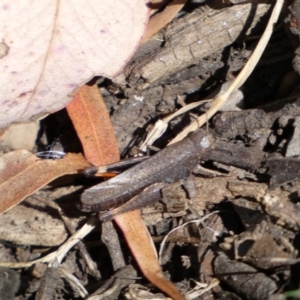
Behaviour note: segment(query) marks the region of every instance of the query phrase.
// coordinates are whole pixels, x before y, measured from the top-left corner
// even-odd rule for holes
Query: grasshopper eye
[[[200,142],[200,146],[203,148],[209,148],[210,146],[210,142],[208,138],[208,136],[204,136],[201,140]]]

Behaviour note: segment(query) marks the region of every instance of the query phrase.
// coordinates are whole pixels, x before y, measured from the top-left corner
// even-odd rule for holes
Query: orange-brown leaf
[[[138,210],[118,215],[115,219],[120,227],[131,250],[141,270],[147,279],[157,287],[163,291],[173,299],[176,300],[184,300],[185,298],[173,284],[168,280],[164,276],[157,259],[154,248],[153,244],[150,242],[151,238],[141,218],[140,211]]]
[[[115,162],[119,160],[119,153],[117,143],[115,137],[113,128],[110,121],[108,112],[98,89],[95,85],[91,87],[86,85],[80,88],[77,95],[73,101],[67,108],[70,117],[73,123],[79,137],[83,145],[85,156],[93,165],[101,165]],[[122,230],[129,246],[141,269],[146,278],[156,286],[176,300],[181,300],[185,299],[171,282],[164,277],[153,248],[151,238],[141,218],[139,211],[133,211],[125,214],[116,216],[114,219]]]
[[[48,183],[57,178],[63,175],[76,173],[83,168],[90,166],[81,154],[67,154],[64,158],[55,160],[44,160],[37,157],[26,150],[19,150],[10,152],[0,157],[0,193],[1,197],[0,208],[0,214],[8,210],[18,204],[27,196],[35,192]]]
[[[148,23],[146,32],[143,37],[141,41],[141,45],[147,41],[170,22],[182,8],[188,0],[172,0],[166,7],[162,12],[156,14],[152,17],[151,17],[149,22]]]
[[[82,145],[84,150],[84,154],[87,160],[94,165],[103,165],[114,162],[119,161],[119,151],[112,124],[107,109],[97,85],[90,86],[86,85],[80,87],[73,101],[66,107]]]

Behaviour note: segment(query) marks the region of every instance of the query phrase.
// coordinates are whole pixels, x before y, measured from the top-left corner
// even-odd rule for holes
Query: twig
[[[161,258],[165,243],[170,234],[171,234],[176,230],[180,229],[180,228],[185,226],[191,223],[201,223],[209,217],[214,214],[219,213],[219,211],[215,211],[211,213],[210,213],[207,215],[206,215],[200,219],[189,221],[171,230],[164,238],[161,244],[159,251],[159,262],[161,265]]]
[[[10,263],[4,262],[0,262],[0,266],[11,268],[24,268],[29,267],[39,262],[44,262],[42,263],[48,262],[50,267],[57,267],[70,249],[74,246],[81,240],[89,233],[93,230],[98,222],[98,219],[94,217],[91,217],[85,225],[69,238],[57,251],[53,252],[46,256],[42,258],[33,261],[27,262]]]
[[[201,126],[209,119],[219,110],[223,107],[231,93],[243,85],[252,72],[260,58],[268,42],[273,31],[273,27],[277,21],[283,5],[284,0],[277,0],[268,23],[266,28],[258,44],[253,53],[246,64],[242,70],[233,82],[225,92],[215,97],[211,106],[207,113],[200,116],[198,119],[188,126],[167,145],[170,145],[177,142],[181,140],[189,134],[187,133],[194,131]]]

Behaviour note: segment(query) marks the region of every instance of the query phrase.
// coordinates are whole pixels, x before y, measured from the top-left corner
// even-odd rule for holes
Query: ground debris
[[[245,299],[257,300],[266,299],[276,291],[277,287],[274,281],[263,273],[258,271],[254,268],[242,262],[238,262],[230,259],[224,254],[220,253],[217,257],[214,262],[214,270],[217,276],[220,280],[224,282],[232,288],[239,295]]]
[[[215,140],[215,148],[201,157],[202,171],[190,175],[195,188],[193,197],[185,181],[165,185],[159,193],[160,201],[142,209],[142,215],[157,248],[169,231],[174,230],[167,240],[161,258],[165,275],[187,295],[201,285],[210,287],[200,299],[268,299],[276,293],[297,288],[299,267],[294,265],[300,249],[298,238],[299,226],[299,132],[300,105],[299,90],[290,91],[292,87],[283,78],[299,69],[299,30],[292,30],[297,43],[291,42],[283,28],[279,27],[255,71],[243,87],[243,110],[219,112],[208,126]],[[99,84],[112,118],[123,158],[134,153],[156,120],[191,102],[206,98],[235,77],[251,54],[257,42],[255,34],[260,35],[271,5],[267,3],[248,3],[216,0],[191,7],[139,50],[121,74],[112,80],[104,79]],[[17,288],[20,276],[21,285],[17,295],[18,299],[88,299],[94,297],[100,299],[166,299],[142,277],[119,231],[111,221],[99,226],[81,241],[90,257],[87,261],[79,244],[70,250],[60,266],[43,264],[27,269],[18,269],[17,273],[6,271],[13,280],[11,292]],[[75,208],[84,187],[100,182],[82,178],[79,182],[72,179],[67,183],[63,181],[47,187],[0,217],[0,257],[2,262],[16,263],[40,258],[62,246],[66,240],[84,224],[89,217]],[[203,105],[189,113],[175,119],[169,125],[169,131],[154,145],[163,148],[169,140],[196,116],[206,111],[207,106]],[[50,118],[43,121],[43,129],[52,130],[62,135],[62,145],[70,145],[76,141]],[[299,17],[293,10],[300,2],[296,0],[283,16],[286,26],[298,29]],[[0,298],[10,299],[0,287]],[[97,272],[90,272],[89,263],[93,264]],[[294,76],[295,85],[299,84],[299,76]],[[64,214],[68,219],[69,225],[63,222]],[[221,284],[210,285],[219,279]],[[59,215],[57,207],[64,211]],[[294,49],[298,49],[294,60]]]

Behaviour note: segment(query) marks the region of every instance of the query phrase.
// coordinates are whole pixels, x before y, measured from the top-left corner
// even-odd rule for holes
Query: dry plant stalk
[[[181,140],[185,137],[191,132],[195,130],[200,127],[208,120],[219,110],[224,106],[227,100],[231,93],[241,87],[250,75],[257,64],[268,42],[273,31],[273,27],[277,21],[283,5],[283,0],[277,0],[266,28],[258,44],[253,53],[246,64],[242,70],[233,82],[225,92],[219,95],[214,98],[211,106],[207,113],[202,115],[195,121],[184,129],[181,133],[174,138],[168,145],[175,143]]]
[[[26,268],[31,266],[39,262],[45,263],[49,263],[49,266],[53,267],[57,267],[61,262],[71,248],[73,247],[80,241],[88,234],[93,230],[98,222],[97,218],[91,217],[85,225],[83,226],[74,234],[57,250],[51,253],[46,256],[39,259],[27,262],[18,262],[14,263],[8,262],[0,262],[0,266],[11,268]]]
[[[206,102],[210,101],[212,100],[201,100],[196,102],[186,105],[170,115],[161,120],[157,121],[154,126],[148,134],[145,141],[144,141],[139,150],[143,152],[146,152],[147,148],[148,145],[152,145],[156,139],[158,139],[166,130],[170,121],[176,117]]]

